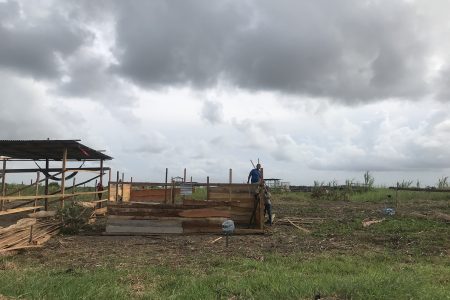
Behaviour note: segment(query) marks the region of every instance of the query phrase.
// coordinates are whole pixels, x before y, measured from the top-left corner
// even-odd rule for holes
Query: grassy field
[[[354,194],[349,201],[334,201],[311,198],[309,193],[287,193],[274,195],[274,213],[280,222],[269,228],[265,235],[241,236],[231,237],[230,246],[226,249],[224,239],[213,243],[217,236],[209,235],[185,236],[134,237],[82,236],[58,236],[43,248],[0,257],[0,294],[6,297],[25,299],[311,299],[320,292],[322,299],[450,299],[450,225],[444,218],[450,214],[449,193],[398,192],[398,205],[394,216],[383,216],[382,209],[393,205],[386,196],[393,191],[381,189],[363,194]],[[284,218],[320,218],[320,222],[306,223],[301,226],[309,230],[309,234],[281,222]],[[362,227],[362,221],[369,220],[384,220],[368,227]]]

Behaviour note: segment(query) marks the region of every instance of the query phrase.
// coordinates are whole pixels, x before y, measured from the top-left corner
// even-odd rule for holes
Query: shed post
[[[109,169],[108,184],[108,202],[110,199],[110,191],[111,175],[111,169]]]
[[[3,158],[2,175],[2,196],[4,197],[6,194],[6,184],[5,180],[6,176],[6,158]],[[1,204],[0,210],[3,210],[4,206],[4,201],[2,198],[0,206]]]
[[[46,170],[45,179],[44,194],[47,195],[49,194],[49,182],[47,174],[48,174],[49,168],[49,160],[50,159],[46,158],[46,162],[45,166]],[[48,211],[48,198],[45,198],[44,201],[45,211]]]
[[[67,152],[67,148],[64,148],[63,155],[62,168],[62,172],[61,189],[62,194],[61,203],[61,208],[65,207],[64,206],[65,185],[65,176],[66,170]]]
[[[38,196],[39,192],[39,186],[40,172],[38,171],[36,175],[35,192],[35,196]],[[37,198],[35,198],[34,203],[34,207],[38,206],[37,205]],[[36,210],[33,210],[33,212],[36,212]]]

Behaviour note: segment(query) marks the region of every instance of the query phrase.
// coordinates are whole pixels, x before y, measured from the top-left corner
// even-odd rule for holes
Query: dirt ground
[[[421,255],[450,255],[449,247],[450,225],[444,221],[433,219],[433,212],[448,213],[448,201],[437,201],[423,205],[419,202],[404,205],[395,217],[387,217],[382,215],[383,204],[327,201],[297,201],[280,196],[274,202],[275,224],[265,229],[265,234],[255,235],[241,235],[231,236],[227,248],[225,238],[218,235],[172,235],[150,236],[105,236],[87,232],[83,235],[69,236],[57,236],[47,243],[43,248],[19,252],[23,259],[51,266],[62,266],[66,268],[94,268],[109,264],[126,268],[134,264],[169,265],[177,266],[192,261],[206,261],[210,258],[220,256],[228,257],[233,256],[245,257],[257,260],[264,260],[267,255],[276,254],[285,256],[295,254],[305,258],[329,251],[341,253],[368,251],[376,252],[391,251],[406,254],[416,251]],[[437,231],[418,230],[414,232],[373,230],[376,225],[366,228],[361,225],[362,220],[383,218],[402,221],[417,220],[417,216],[426,216],[425,220],[431,224],[437,224]],[[307,233],[288,223],[287,219],[302,218],[309,221],[298,224],[311,232]],[[428,241],[437,240],[434,244]],[[415,217],[408,216],[416,213]]]

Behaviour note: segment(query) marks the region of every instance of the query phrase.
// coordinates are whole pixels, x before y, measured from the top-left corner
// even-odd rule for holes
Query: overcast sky
[[[281,178],[294,184],[310,185],[315,180],[344,182],[347,178],[362,182],[364,170],[372,170],[376,184],[391,185],[403,180],[418,180],[424,185],[434,185],[440,177],[450,175],[450,2],[445,0],[401,1],[352,0],[164,1],[30,1],[0,0],[0,139],[81,139],[83,143],[96,149],[103,149],[115,159],[109,165],[138,180],[163,181],[166,166],[170,176],[181,176],[185,167],[195,181],[205,181],[208,174],[212,181],[226,181],[231,167],[235,183],[245,181],[251,166],[250,159],[262,161],[266,177]]]

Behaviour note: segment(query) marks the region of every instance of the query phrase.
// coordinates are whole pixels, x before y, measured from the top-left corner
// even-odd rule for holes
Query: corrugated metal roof
[[[26,159],[39,160],[43,159],[56,160],[62,160],[64,149],[67,149],[67,159],[72,160],[111,160],[111,157],[91,148],[90,148],[78,142],[81,140],[0,140],[0,156],[6,156],[15,159]]]

